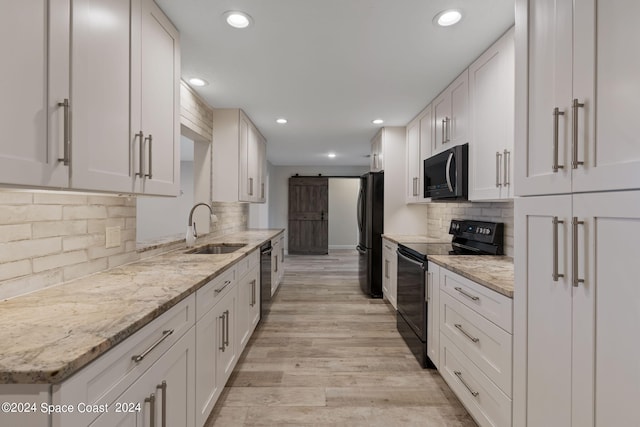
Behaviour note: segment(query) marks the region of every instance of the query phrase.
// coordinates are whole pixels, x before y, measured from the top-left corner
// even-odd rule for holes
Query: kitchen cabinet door
[[[76,0],[73,5],[72,24],[73,40],[71,54],[71,85],[72,101],[71,151],[72,163],[71,186],[76,189],[133,192],[133,185],[130,143],[130,77],[132,57],[131,45],[136,23],[132,18],[140,8],[140,0]]]
[[[508,199],[513,196],[512,157],[514,138],[514,107],[515,73],[513,28],[511,29],[478,58],[469,68],[469,104],[471,152],[470,159],[469,200],[491,200]]]
[[[241,354],[247,344],[260,317],[259,270],[259,266],[255,266],[250,270],[239,280],[238,287],[238,306],[236,318],[237,342],[239,346],[237,354]]]
[[[549,425],[561,427],[571,425],[572,359],[572,295],[574,290],[571,284],[570,259],[571,215],[571,195],[524,198],[518,198],[515,202],[515,234],[521,237],[516,240],[514,263],[515,273],[514,314],[514,425],[542,426]],[[554,280],[555,272],[559,276]]]
[[[638,46],[640,42],[640,29],[635,18],[640,15],[640,2],[632,0],[618,0],[606,1],[589,0],[574,2],[573,21],[573,97],[564,101],[569,109],[573,98],[579,105],[571,115],[576,118],[574,142],[575,160],[579,162],[573,170],[572,192],[577,192],[628,189],[640,189],[640,121],[636,118],[640,107],[640,56],[629,52],[623,46]]]
[[[179,94],[180,72],[179,37],[177,30],[158,7],[153,0],[143,0],[139,39],[133,40],[135,50],[140,54],[135,56],[132,66],[132,127],[130,139],[133,150],[133,160],[136,183],[136,193],[177,196],[179,189]]]
[[[432,102],[433,108],[434,120],[435,140],[433,152],[435,153],[451,147],[468,142],[468,70],[466,70],[460,75]]]
[[[637,404],[640,400],[640,345],[637,339],[637,328],[640,323],[640,289],[638,285],[637,268],[638,256],[633,244],[640,238],[640,191],[584,194],[573,195],[573,216],[577,221],[575,238],[574,268],[573,307],[572,414],[573,426],[595,426],[600,427],[633,425],[637,423]]]
[[[397,256],[396,252],[397,248],[397,244],[394,243],[387,239],[382,240],[383,265],[382,272],[383,276],[382,278],[383,296],[387,299],[394,309],[397,309]]]
[[[284,276],[285,270],[284,268],[285,258],[284,237],[284,233],[278,238],[280,255],[278,258],[278,273],[279,275],[278,279],[281,284],[284,280]]]
[[[272,263],[271,270],[272,270],[271,277],[271,295],[274,296],[280,284],[281,275],[280,274],[280,269],[281,265],[279,260],[281,257],[281,246],[282,242],[278,239],[272,239],[272,250],[271,263]]]
[[[406,183],[406,203],[415,203],[419,199],[420,193],[419,185],[420,179],[419,175],[420,171],[420,120],[417,118],[407,126],[406,135],[406,168],[407,172]]]
[[[518,156],[516,162],[516,195],[532,195],[569,193],[571,189],[571,160],[570,151],[572,79],[572,0],[561,0],[552,2],[519,0],[517,4],[516,51],[516,136]]]
[[[224,381],[219,380],[217,366],[217,356],[220,347],[223,347],[223,335],[222,326],[216,316],[217,312],[212,308],[197,321],[196,326],[196,369],[197,375],[195,383],[195,414],[197,426],[203,426],[214,406],[224,386]]]
[[[378,172],[384,170],[383,147],[384,132],[384,128],[381,128],[371,141],[370,172]]]
[[[258,141],[257,167],[258,169],[257,180],[258,178],[257,195],[257,200],[255,200],[259,203],[265,203],[266,201],[267,170],[267,165],[266,142],[264,138],[260,134]]]
[[[430,261],[426,275],[426,283],[427,289],[425,294],[427,306],[427,354],[437,369],[439,365],[440,349],[439,339],[440,333],[440,267],[436,264]]]
[[[216,320],[216,330],[220,330],[220,345],[217,349],[216,360],[217,380],[220,383],[218,387],[221,391],[232,372],[237,361],[238,351],[237,335],[236,331],[237,289],[234,288],[231,292],[227,293],[223,299],[212,309]]]
[[[68,183],[68,166],[57,160],[64,157],[65,108],[57,104],[70,99],[69,81],[70,0],[42,0],[23,2],[3,2],[0,6],[0,51],[4,59],[0,84],[3,101],[0,107],[0,128],[4,131],[0,144],[0,183],[7,184],[50,187],[66,187]]]

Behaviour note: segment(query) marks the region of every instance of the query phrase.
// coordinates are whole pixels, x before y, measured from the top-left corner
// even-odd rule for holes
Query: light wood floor
[[[324,256],[287,256],[285,264],[285,278],[272,306],[271,313],[259,326],[238,363],[207,423],[207,427],[260,426],[452,426],[477,426],[437,372],[421,369],[397,332],[395,314],[387,303],[381,300],[368,299],[360,291],[357,279],[357,253],[353,251],[336,251]]]

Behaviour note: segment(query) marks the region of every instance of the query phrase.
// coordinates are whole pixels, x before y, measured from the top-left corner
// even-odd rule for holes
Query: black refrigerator
[[[359,254],[359,280],[362,291],[367,295],[376,298],[382,298],[382,244],[384,200],[384,172],[370,172],[361,176],[357,210],[358,219],[359,235],[357,250]]]

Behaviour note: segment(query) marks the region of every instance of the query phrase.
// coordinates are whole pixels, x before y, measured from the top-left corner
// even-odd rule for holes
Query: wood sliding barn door
[[[318,177],[290,177],[289,183],[288,243],[288,251],[292,254],[328,254],[328,178]]]

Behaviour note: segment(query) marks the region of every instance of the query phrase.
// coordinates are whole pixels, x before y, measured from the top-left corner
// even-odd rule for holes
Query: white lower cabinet
[[[103,420],[100,425],[117,425],[133,414],[118,412],[118,404],[124,403],[126,398],[128,402],[138,402],[137,397],[143,400],[152,393],[160,397],[159,405],[163,404],[161,393],[155,393],[155,386],[166,381],[171,391],[166,394],[180,393],[180,397],[175,397],[171,405],[177,405],[178,401],[191,416],[193,412],[194,364],[195,345],[192,328],[195,323],[195,294],[185,299],[67,380],[53,387],[52,404],[57,405],[74,405],[76,411],[68,414],[54,414],[51,421],[53,427],[77,427],[90,425],[101,413],[91,412],[79,413],[78,405],[108,405],[109,413],[102,414]],[[176,357],[180,358],[185,368],[178,373],[179,380],[168,380],[168,373],[176,363]],[[149,410],[149,406],[141,405],[137,416]],[[189,391],[173,391],[183,389],[188,383]],[[193,416],[189,423],[183,425],[193,426]],[[178,416],[179,411],[175,409],[176,414],[170,416]],[[176,425],[181,425],[186,421],[182,420]],[[170,376],[175,377],[175,371]]]
[[[513,370],[512,357],[512,300],[505,296],[441,267],[439,273],[439,356],[438,367],[443,377],[476,421],[481,426],[512,426],[512,374]]]
[[[240,278],[238,282],[238,297],[236,323],[237,338],[236,341],[239,346],[236,353],[241,354],[248,342],[260,319],[260,255],[258,249],[240,262],[238,266],[238,275]]]
[[[426,285],[427,287],[425,296],[427,304],[427,354],[434,365],[438,368],[440,356],[439,352],[440,318],[439,314],[440,310],[440,285],[439,280],[441,267],[433,263],[429,263],[426,275]]]
[[[396,252],[397,248],[397,244],[387,239],[383,238],[382,242],[383,248],[382,252],[383,254],[382,282],[383,294],[386,299],[390,302],[393,308],[397,310],[397,256]]]
[[[638,255],[633,246],[640,237],[640,191],[622,191],[614,192],[519,198],[515,205],[515,233],[519,236],[515,248],[516,317],[514,351],[514,424],[520,426],[618,426],[637,425],[637,405],[640,400],[640,345],[635,338],[640,320],[640,293],[637,270]]]
[[[284,234],[283,234],[272,239],[272,258],[271,256],[272,264],[271,291],[272,296],[274,296],[284,277]]]

